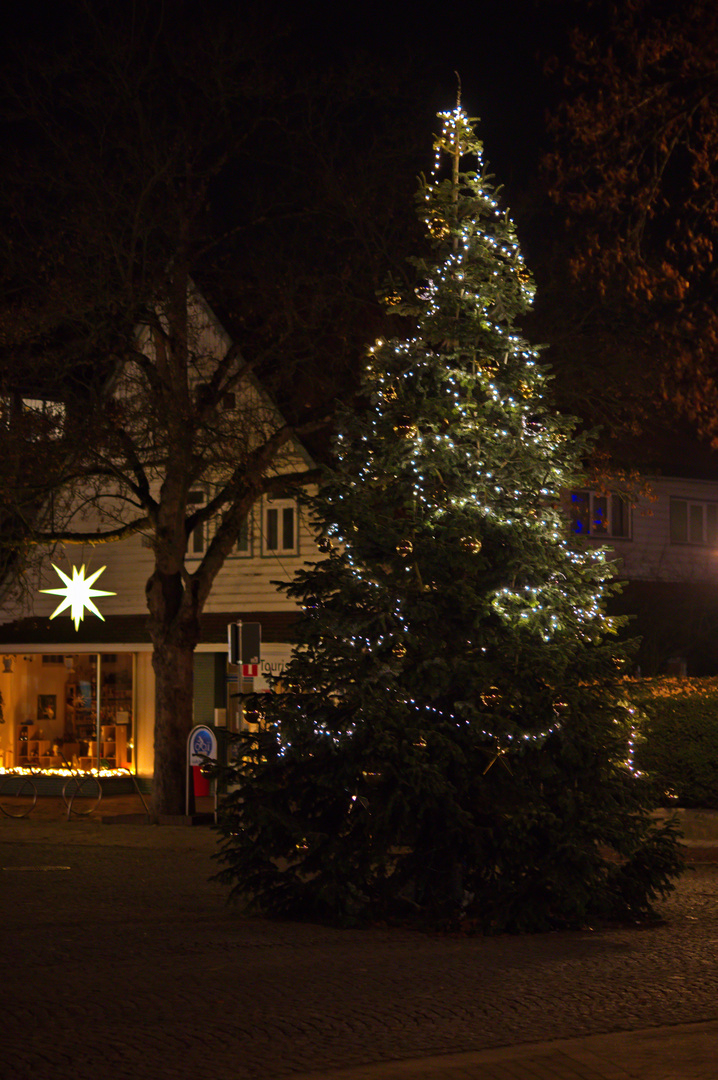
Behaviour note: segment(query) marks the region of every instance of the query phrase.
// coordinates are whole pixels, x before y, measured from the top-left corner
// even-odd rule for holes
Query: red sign
[[[259,664],[242,664],[242,678],[255,678],[259,676]]]

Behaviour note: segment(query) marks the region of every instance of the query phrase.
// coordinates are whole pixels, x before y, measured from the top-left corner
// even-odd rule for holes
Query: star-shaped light
[[[73,565],[71,578],[54,564],[52,564],[57,573],[65,583],[65,588],[39,590],[42,592],[66,597],[49,618],[54,618],[66,608],[71,607],[71,616],[77,631],[84,616],[84,608],[92,612],[104,622],[104,618],[91,598],[95,596],[117,595],[113,592],[95,589],[91,587],[106,567],[102,567],[89,578],[85,578],[85,564],[79,570]]]

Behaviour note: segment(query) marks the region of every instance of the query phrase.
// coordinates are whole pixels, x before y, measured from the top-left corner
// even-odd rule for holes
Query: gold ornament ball
[[[396,424],[393,429],[396,434],[401,438],[410,439],[416,437],[418,430],[417,426],[407,417],[403,417],[398,419]]]
[[[396,550],[399,555],[404,558],[408,558],[413,551],[413,545],[412,540],[406,539],[399,542],[396,547]]]

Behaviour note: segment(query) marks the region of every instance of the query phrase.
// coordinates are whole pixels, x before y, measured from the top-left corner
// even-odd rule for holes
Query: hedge
[[[637,724],[637,737],[634,756],[635,766],[655,783],[658,800],[686,807],[712,809],[718,808],[718,677],[702,678],[666,678],[633,680],[626,686],[627,696],[634,705]]]

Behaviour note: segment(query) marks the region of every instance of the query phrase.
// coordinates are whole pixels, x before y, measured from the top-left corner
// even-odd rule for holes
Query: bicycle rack
[[[66,782],[63,788],[63,799],[67,808],[67,821],[71,820],[72,813],[78,816],[89,816],[94,813],[102,799],[102,788],[101,777],[92,773],[80,774],[73,771],[73,774]],[[97,784],[98,794],[94,804],[89,810],[78,810],[73,808],[73,803],[88,780],[92,780]],[[130,778],[134,788],[141,801],[148,819],[152,816],[138,785],[136,776],[128,768],[123,768],[119,771],[127,774]],[[75,781],[77,785],[68,800],[67,789],[71,781]]]
[[[0,810],[5,816],[17,819],[27,818],[36,805],[38,796],[37,789],[34,783],[29,775],[23,776],[14,776],[12,774],[3,776],[0,782],[0,798],[2,797],[3,789],[7,780],[21,781],[18,790],[14,792],[8,792],[7,794],[19,798],[23,793],[25,787],[29,785],[32,790],[32,804],[18,813],[10,810],[0,801]]]
[[[94,813],[102,799],[102,786],[99,777],[91,773],[82,774],[74,773],[68,778],[63,786],[62,795],[63,800],[67,808],[67,820],[70,821],[73,813],[78,816],[89,816]],[[75,799],[88,781],[94,781],[97,786],[97,796],[94,805],[89,809],[81,810],[73,809],[73,804]],[[67,791],[69,783],[75,783],[76,787],[68,799],[67,795]]]
[[[89,816],[94,813],[102,800],[103,792],[101,777],[91,772],[83,773],[76,769],[63,757],[63,762],[71,774],[64,783],[62,790],[62,798],[67,810],[67,821],[71,820],[73,814],[79,817]],[[7,817],[19,819],[28,817],[37,804],[38,792],[31,775],[21,775],[9,773],[0,777],[0,812]],[[75,800],[89,782],[95,782],[97,789],[94,804],[88,809],[78,809],[75,805]],[[126,773],[142,803],[147,818],[151,821],[151,813],[138,784],[136,776],[127,767],[115,771]],[[12,809],[2,801],[3,796],[19,799],[23,795],[32,797],[32,804]],[[19,785],[15,791],[3,791],[7,781],[14,782]],[[70,784],[75,784],[74,790],[69,790]]]
[[[127,768],[123,766],[119,771],[126,772],[132,781],[135,790],[141,801],[148,819],[151,819],[151,814],[138,784],[136,775]]]

